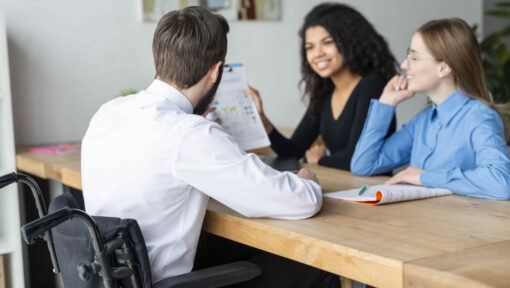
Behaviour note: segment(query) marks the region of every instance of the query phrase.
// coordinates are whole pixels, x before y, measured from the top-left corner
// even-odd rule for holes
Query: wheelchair
[[[143,236],[136,220],[110,217],[89,216],[77,202],[71,194],[61,194],[51,201],[48,214],[39,188],[35,181],[25,174],[17,173],[11,173],[0,177],[0,188],[15,182],[25,183],[29,186],[35,199],[40,218],[22,226],[21,231],[24,241],[28,244],[33,244],[39,239],[46,241],[51,257],[55,273],[60,273],[65,287],[144,288],[152,287],[156,288],[201,287],[223,287],[248,281],[262,274],[261,268],[254,264],[242,261],[221,265],[167,278],[152,284],[150,264]]]

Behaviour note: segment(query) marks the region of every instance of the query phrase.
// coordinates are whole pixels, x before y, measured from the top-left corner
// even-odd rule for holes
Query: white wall
[[[0,9],[5,12],[7,24],[16,140],[17,144],[33,144],[80,140],[84,134],[90,118],[100,105],[118,94],[120,90],[128,88],[143,89],[150,83],[154,75],[151,47],[155,23],[143,23],[139,21],[139,0],[0,0]],[[250,83],[261,91],[266,112],[276,126],[294,127],[302,116],[305,108],[300,99],[301,95],[297,87],[300,76],[299,52],[297,32],[305,14],[321,0],[282,0],[282,20],[277,22],[231,22],[227,62],[245,62]],[[423,23],[432,19],[446,17],[461,17],[469,23],[482,23],[482,0],[351,0],[342,2],[352,5],[365,15],[387,40],[397,59],[402,59],[413,32]],[[399,123],[405,122],[425,105],[425,98],[421,96],[409,101],[398,110]]]

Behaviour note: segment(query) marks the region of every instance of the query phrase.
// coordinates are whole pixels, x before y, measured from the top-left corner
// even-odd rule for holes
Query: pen
[[[360,190],[358,193],[358,195],[362,195],[366,190],[368,186],[365,184]]]

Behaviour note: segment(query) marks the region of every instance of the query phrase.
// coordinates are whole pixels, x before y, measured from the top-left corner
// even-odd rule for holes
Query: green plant
[[[118,96],[127,96],[133,94],[137,94],[135,93],[139,92],[131,88],[127,88],[129,89],[125,89],[120,91]]]
[[[500,104],[509,103],[510,101],[510,54],[504,41],[510,34],[510,23],[501,30],[487,35],[480,43],[480,47],[482,55],[484,71],[485,73],[488,90],[491,91],[493,97],[496,103]],[[507,19],[510,19],[510,2],[505,1],[503,2],[496,3],[497,9],[487,11],[486,15]],[[474,25],[473,28],[475,34],[478,29],[478,25]]]

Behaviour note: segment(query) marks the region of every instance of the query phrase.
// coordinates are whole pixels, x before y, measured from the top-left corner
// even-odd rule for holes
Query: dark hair
[[[304,23],[299,32],[301,40],[301,71],[302,77],[299,85],[304,83],[305,87],[303,98],[309,97],[309,107],[308,111],[315,117],[319,110],[318,106],[322,100],[330,95],[334,89],[334,85],[330,78],[322,78],[316,73],[312,69],[307,60],[305,46],[305,34],[307,29],[311,27],[321,26],[325,28],[334,40],[347,68],[352,72],[360,75],[363,77],[372,72],[377,72],[389,80],[392,77],[396,74],[397,63],[394,57],[389,50],[388,46],[383,37],[379,35],[370,23],[358,12],[352,8],[346,5],[337,3],[324,3],[316,6],[306,15]]]
[[[154,34],[153,47],[154,60],[156,69],[156,76],[165,81],[174,83],[179,88],[187,88],[192,86],[199,82],[207,73],[212,66],[219,61],[224,61],[227,49],[227,34],[229,30],[229,26],[224,17],[210,13],[205,8],[194,6],[170,12],[164,15],[159,22]]]
[[[459,18],[434,20],[427,23],[420,27],[417,31],[421,36],[426,46],[434,57],[443,61],[451,68],[454,79],[459,88],[470,97],[478,100],[498,112],[504,124],[505,135],[505,139],[508,143],[510,139],[510,127],[507,119],[501,112],[498,106],[505,108],[505,105],[499,105],[495,104],[493,98],[487,88],[482,62],[482,59],[479,45],[475,35],[470,26],[463,20]]]

